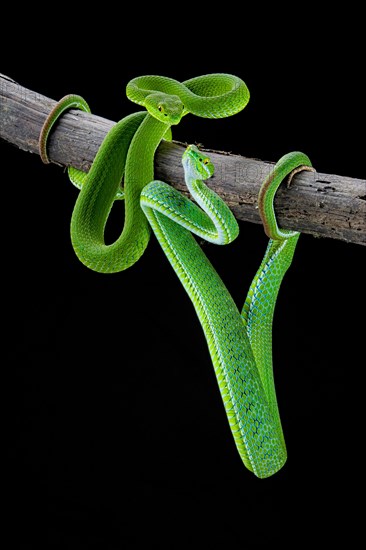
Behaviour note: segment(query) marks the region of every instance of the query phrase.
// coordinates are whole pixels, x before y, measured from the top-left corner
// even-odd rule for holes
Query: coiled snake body
[[[311,169],[310,159],[302,153],[296,152],[283,156],[262,185],[258,203],[266,232],[270,238],[266,253],[249,290],[242,312],[239,311],[227,289],[192,234],[218,244],[227,244],[235,239],[239,230],[236,220],[227,206],[203,181],[213,174],[214,168],[209,157],[192,145],[187,148],[182,159],[186,184],[195,203],[164,182],[155,180],[153,167],[155,150],[163,138],[170,138],[170,127],[178,123],[188,113],[207,118],[219,118],[233,115],[243,109],[249,100],[249,92],[244,82],[235,76],[220,73],[193,78],[183,83],[165,77],[153,76],[138,77],[127,84],[127,97],[148,110],[130,115],[118,122],[106,136],[87,175],[73,169],[69,170],[70,178],[81,190],[74,209],[71,222],[71,238],[76,253],[81,261],[91,269],[102,272],[116,272],[126,269],[139,259],[148,244],[150,226],[193,303],[205,334],[230,427],[239,453],[246,467],[260,478],[268,477],[280,469],[286,461],[286,449],[278,410],[273,376],[271,342],[273,313],[281,281],[292,259],[300,233],[278,229],[272,202],[277,189],[283,179],[302,169]],[[54,123],[66,109],[73,107],[90,110],[84,100],[78,96],[68,96],[59,102],[47,119],[40,136],[40,152],[44,161],[48,161],[46,148],[48,135]],[[104,229],[113,201],[125,197],[125,221],[122,233],[114,243],[107,245],[104,241]]]

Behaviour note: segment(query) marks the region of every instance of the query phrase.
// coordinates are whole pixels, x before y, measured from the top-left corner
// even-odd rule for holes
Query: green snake
[[[272,324],[275,304],[283,277],[291,263],[300,233],[278,228],[273,204],[276,191],[283,180],[301,170],[312,170],[311,162],[305,154],[296,151],[282,157],[262,184],[258,199],[258,206],[269,242],[262,262],[252,282],[241,313],[223,282],[195,239],[194,234],[210,242],[223,245],[232,242],[239,233],[238,223],[225,202],[203,182],[214,174],[214,167],[209,157],[193,145],[188,146],[182,158],[186,184],[194,202],[166,183],[154,179],[154,154],[161,140],[171,138],[171,126],[177,124],[188,113],[207,118],[220,118],[236,114],[245,107],[249,99],[249,91],[242,80],[232,75],[218,73],[194,78],[181,83],[168,77],[152,76],[137,77],[127,84],[127,97],[147,110],[129,115],[113,126],[102,143],[87,175],[73,168],[69,169],[70,180],[81,189],[71,219],[71,240],[77,256],[87,267],[100,272],[118,272],[131,266],[141,257],[148,243],[151,227],[194,306],[205,335],[230,427],[240,456],[245,466],[259,478],[271,476],[283,466],[287,457],[286,448],[277,404],[272,365]],[[87,103],[79,96],[69,95],[59,102],[47,118],[40,135],[40,153],[44,162],[48,162],[47,143],[51,128],[64,111],[73,107],[89,111]],[[121,198],[125,199],[125,222],[120,236],[112,245],[104,242],[104,230],[113,202]]]

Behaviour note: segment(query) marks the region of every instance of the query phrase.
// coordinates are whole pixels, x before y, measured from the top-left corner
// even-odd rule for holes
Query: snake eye
[[[209,158],[205,158],[203,161],[203,162],[206,166],[210,161]]]
[[[163,106],[160,104],[159,103],[158,108],[159,112],[163,112],[164,110]]]

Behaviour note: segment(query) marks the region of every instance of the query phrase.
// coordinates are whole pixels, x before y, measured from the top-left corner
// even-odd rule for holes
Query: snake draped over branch
[[[145,109],[128,115],[113,126],[104,139],[87,174],[70,167],[69,178],[80,190],[71,218],[71,241],[77,256],[87,267],[102,273],[118,272],[128,268],[138,261],[148,244],[151,228],[192,302],[204,332],[229,423],[240,457],[247,468],[260,478],[271,476],[284,465],[287,455],[276,397],[272,363],[272,326],[275,304],[283,277],[291,263],[300,233],[278,228],[273,204],[275,193],[283,180],[301,170],[312,170],[310,159],[304,153],[292,152],[282,157],[262,184],[258,199],[258,206],[269,242],[261,264],[253,280],[241,311],[237,307],[222,280],[202,250],[193,234],[210,242],[222,245],[232,242],[239,233],[238,224],[225,202],[204,183],[214,174],[214,167],[209,157],[194,145],[187,146],[182,158],[186,184],[193,201],[166,183],[154,179],[154,154],[162,139],[171,139],[171,127],[178,124],[187,114],[213,119],[231,116],[241,111],[249,101],[249,92],[245,83],[234,75],[218,73],[196,77],[181,83],[171,78],[152,75],[137,77],[127,84],[126,92],[129,99]],[[75,108],[90,112],[88,104],[79,95],[68,95],[58,102],[45,121],[39,139],[41,159],[48,163],[47,142],[53,125],[67,109]],[[125,220],[120,236],[111,244],[105,244],[104,230],[114,200],[125,199]]]

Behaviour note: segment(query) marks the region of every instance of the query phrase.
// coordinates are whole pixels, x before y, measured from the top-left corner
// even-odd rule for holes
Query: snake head
[[[214,172],[214,166],[210,158],[206,154],[201,151],[194,145],[189,145],[186,149],[182,157],[182,162],[184,169],[186,175],[188,175],[194,179],[198,179],[203,180],[208,178],[212,176]]]
[[[150,114],[160,121],[170,125],[175,125],[179,123],[184,113],[184,107],[182,101],[177,95],[172,95],[161,92],[155,92],[148,95],[145,99],[145,107]]]

